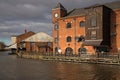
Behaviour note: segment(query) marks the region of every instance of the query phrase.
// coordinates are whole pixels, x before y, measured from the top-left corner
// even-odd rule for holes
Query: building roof
[[[56,7],[52,8],[54,9],[58,8],[61,9],[66,10],[62,4],[60,3],[58,3]]]
[[[36,34],[34,32],[30,31],[28,32],[26,32],[17,36],[17,37],[21,37],[28,34]]]
[[[68,16],[64,16],[67,17],[80,16],[85,15],[85,8],[77,8],[79,9],[74,9],[70,11],[67,15]],[[120,1],[115,1],[117,2],[113,2],[102,4],[103,6],[104,5],[111,9],[120,9]],[[101,4],[97,4],[97,5],[101,5]],[[91,5],[94,6],[95,6],[95,5]]]
[[[116,1],[114,2],[103,4],[106,6],[112,9],[120,9],[120,1]]]
[[[85,12],[84,8],[80,8],[78,9],[74,9],[69,12],[66,17],[79,16],[86,14],[85,13]]]
[[[29,42],[53,42],[53,38],[47,34],[42,32],[39,32],[29,37],[22,41]]]
[[[13,43],[15,44],[11,44],[8,48],[7,46],[7,49],[15,48],[16,50],[17,46],[17,43]]]

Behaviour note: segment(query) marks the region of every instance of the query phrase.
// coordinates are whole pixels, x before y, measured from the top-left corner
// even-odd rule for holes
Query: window
[[[47,42],[47,46],[51,46],[51,42]]]
[[[85,27],[85,21],[81,21],[79,24],[80,27]]]
[[[71,42],[72,40],[72,39],[69,35],[66,40],[67,42]]]
[[[91,39],[96,39],[96,31],[91,31]]]
[[[54,26],[54,30],[57,30],[59,28],[58,24],[55,24]]]
[[[73,55],[73,49],[71,47],[67,47],[65,50],[65,55],[68,56]]]
[[[30,42],[30,45],[33,46],[36,44],[34,42]]]
[[[57,42],[58,42],[58,37],[56,37],[54,41]]]
[[[67,23],[66,28],[71,28],[71,23]]]
[[[25,47],[25,46],[24,42],[20,42],[20,47],[21,49]]]
[[[79,36],[81,37],[76,37],[76,41],[78,42],[85,41],[85,37],[83,36]]]
[[[96,27],[96,22],[97,24],[96,20],[96,17],[94,15],[91,19],[91,25],[92,27]]]
[[[83,47],[84,48],[79,48],[78,51],[79,54],[86,54],[87,53],[87,49]]]

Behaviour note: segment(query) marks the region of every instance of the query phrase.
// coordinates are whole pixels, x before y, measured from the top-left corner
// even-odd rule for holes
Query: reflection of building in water
[[[53,46],[54,52],[58,51],[57,49],[61,48],[63,54],[69,55],[76,54],[80,54],[78,53],[84,54],[88,53],[91,54],[95,54],[96,51],[101,52],[118,52],[118,50],[120,47],[119,41],[120,33],[120,5],[120,1],[116,1],[118,2],[113,2],[101,5],[95,5],[88,7],[76,9],[74,9],[69,12],[67,12],[67,11],[63,5],[59,3],[58,4],[55,8],[52,9],[52,15],[53,31],[53,35],[54,39]]]

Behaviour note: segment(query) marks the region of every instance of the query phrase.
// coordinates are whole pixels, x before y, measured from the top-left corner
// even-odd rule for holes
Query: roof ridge
[[[32,33],[30,32],[35,33],[33,31],[29,31],[25,33],[23,33],[21,34],[16,37],[21,36],[25,34]]]
[[[75,8],[73,9],[70,11],[69,11],[67,15],[68,15],[77,9]]]

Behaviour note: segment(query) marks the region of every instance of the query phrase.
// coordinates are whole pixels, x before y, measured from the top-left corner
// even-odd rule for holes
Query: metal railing
[[[55,54],[51,52],[52,53],[49,53],[45,52],[47,53],[39,52],[31,52],[21,51],[17,54],[22,55],[24,54],[29,55],[35,55],[48,56],[62,56],[60,57],[64,56],[65,58],[65,56],[70,57],[74,57],[87,58],[102,58],[115,59],[119,59],[120,57],[120,53],[113,53],[105,52],[103,53],[99,52],[94,55],[93,55],[86,53],[82,54],[84,53],[74,54],[67,55],[65,54]]]

